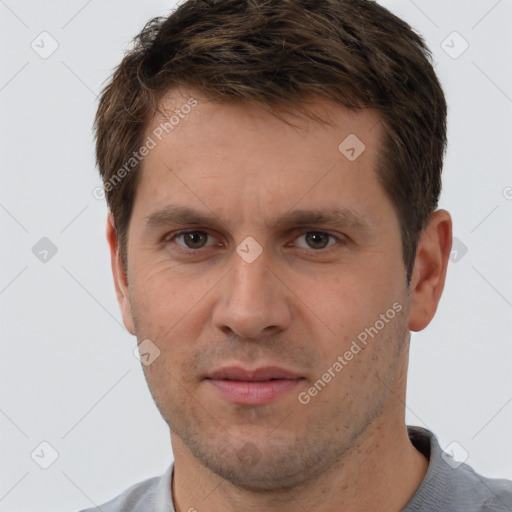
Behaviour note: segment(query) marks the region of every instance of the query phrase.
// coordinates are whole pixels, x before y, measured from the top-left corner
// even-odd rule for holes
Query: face
[[[200,463],[236,485],[251,489],[272,489],[297,485],[339,463],[372,424],[394,421],[398,411],[390,400],[390,391],[397,382],[406,354],[410,305],[397,214],[376,177],[377,154],[383,133],[376,114],[368,109],[356,113],[320,100],[314,110],[335,123],[328,127],[302,117],[288,117],[293,127],[258,107],[204,101],[199,94],[180,89],[165,97],[161,106],[171,114],[178,108],[181,117],[168,134],[161,130],[162,117],[154,116],[145,133],[156,143],[144,160],[128,233],[128,280],[118,285],[125,326],[141,341],[148,339],[161,352],[151,364],[143,367],[153,397],[174,438]],[[183,108],[192,95],[199,102],[191,108]]]

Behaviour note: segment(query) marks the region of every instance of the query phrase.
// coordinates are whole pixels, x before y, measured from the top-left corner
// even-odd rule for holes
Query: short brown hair
[[[233,101],[256,103],[272,110],[289,107],[300,109],[311,95],[326,98],[352,109],[371,108],[379,114],[384,133],[377,172],[380,181],[395,206],[401,227],[404,263],[409,281],[414,263],[419,236],[437,205],[441,187],[441,172],[446,143],[446,104],[443,92],[433,68],[431,55],[423,40],[409,25],[372,0],[187,0],[167,18],[156,18],[148,22],[116,70],[102,93],[95,121],[97,162],[104,183],[107,202],[114,219],[122,261],[127,269],[127,233],[137,185],[140,162],[114,186],[112,179],[142,143],[148,120],[162,94],[179,86],[187,86],[201,91],[206,97],[220,102]]]

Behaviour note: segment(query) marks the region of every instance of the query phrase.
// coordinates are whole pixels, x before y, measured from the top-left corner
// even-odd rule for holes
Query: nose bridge
[[[264,330],[267,335],[271,329],[277,331],[284,329],[289,325],[290,319],[289,303],[285,291],[273,274],[270,268],[271,262],[263,253],[253,260],[245,258],[237,252],[233,255],[232,270],[220,289],[220,296],[214,314],[214,321],[219,329],[232,331],[241,337],[256,338],[262,335]],[[241,249],[246,248],[241,244]]]
[[[272,290],[272,284],[275,288],[275,283],[270,283],[268,264],[267,258],[261,257],[251,262],[246,261],[241,257],[237,255],[234,259],[234,266],[232,274],[232,297],[241,304],[249,303],[254,303],[254,310],[261,306],[264,302],[265,296],[269,297],[276,290]]]

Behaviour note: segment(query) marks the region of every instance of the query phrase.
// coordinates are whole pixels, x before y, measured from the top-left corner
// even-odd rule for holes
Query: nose
[[[233,267],[219,289],[219,296],[213,314],[213,321],[216,327],[228,335],[236,335],[242,338],[255,339],[265,336],[273,335],[285,330],[290,326],[292,316],[291,311],[292,299],[290,290],[277,278],[268,261],[263,255],[251,263],[245,261],[237,254],[233,254]]]

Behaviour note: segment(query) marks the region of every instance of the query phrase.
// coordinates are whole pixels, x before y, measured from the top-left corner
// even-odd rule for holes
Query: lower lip
[[[267,381],[241,381],[227,380],[207,379],[220,393],[226,399],[238,405],[262,405],[270,403],[292,390],[302,379],[279,379]]]

